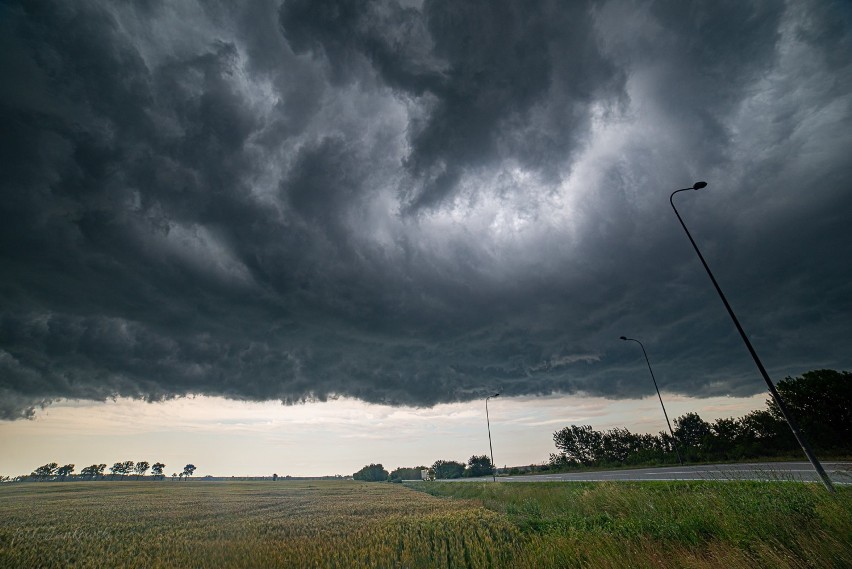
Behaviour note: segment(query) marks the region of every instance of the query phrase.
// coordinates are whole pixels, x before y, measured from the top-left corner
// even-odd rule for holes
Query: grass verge
[[[532,567],[852,567],[852,488],[843,487],[832,497],[820,485],[777,482],[699,482],[576,483],[568,482],[528,483],[431,483],[410,486],[439,497],[472,500],[506,516],[527,538],[523,564]]]

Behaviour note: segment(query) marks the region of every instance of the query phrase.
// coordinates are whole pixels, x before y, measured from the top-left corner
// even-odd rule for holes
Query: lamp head
[[[694,184],[692,188],[694,190],[698,190],[704,188],[708,185],[707,183],[703,181],[699,181]]]
[[[491,396],[492,397],[499,397],[500,395],[500,393],[496,393]]]
[[[620,336],[620,339],[625,341],[628,339],[624,336]]]

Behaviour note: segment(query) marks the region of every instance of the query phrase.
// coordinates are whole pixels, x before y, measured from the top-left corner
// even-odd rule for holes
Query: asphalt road
[[[621,469],[604,471],[516,476],[497,476],[497,482],[593,481],[676,481],[699,480],[742,480],[818,482],[820,479],[808,462],[778,462],[768,463],[722,464],[633,469]],[[823,467],[836,484],[852,484],[852,462],[822,462]],[[452,479],[444,482],[490,481],[491,477]]]

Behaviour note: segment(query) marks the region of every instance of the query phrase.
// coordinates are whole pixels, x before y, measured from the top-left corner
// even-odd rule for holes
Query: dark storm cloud
[[[406,195],[414,209],[438,205],[452,194],[464,172],[493,166],[498,160],[512,158],[556,180],[559,165],[570,158],[587,128],[589,106],[593,101],[618,99],[625,75],[600,53],[593,27],[593,14],[588,3],[485,1],[458,2],[442,0],[426,0],[420,9],[404,8],[392,2],[323,0],[298,0],[283,4],[280,21],[293,49],[324,57],[339,81],[351,76],[368,61],[386,84],[407,96],[423,100],[429,109],[427,116],[409,124],[411,151],[404,161],[413,179]]]
[[[818,367],[848,368],[850,298],[850,92],[850,10],[843,3],[715,2],[496,2],[291,0],[247,4],[178,2],[9,2],[0,9],[0,168],[0,256],[0,417],[16,419],[60,397],[101,400],[119,395],[154,400],[193,393],[289,402],[347,394],[371,402],[423,405],[475,397],[495,387],[510,395],[584,392],[614,397],[646,395],[647,386],[635,349],[616,340],[623,333],[645,341],[664,389],[690,395],[751,394],[761,389],[746,355],[666,202],[668,192],[706,177],[711,184],[707,191],[678,195],[678,205],[775,377]]]

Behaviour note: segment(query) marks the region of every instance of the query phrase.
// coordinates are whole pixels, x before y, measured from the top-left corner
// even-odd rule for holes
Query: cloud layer
[[[666,201],[671,191],[705,178],[709,189],[677,195],[678,205],[769,369],[781,375],[819,367],[849,368],[848,341],[852,311],[852,191],[852,62],[852,12],[843,2],[610,2],[302,0],[248,3],[142,2],[13,2],[0,6],[0,168],[0,418],[16,419],[57,398],[139,397],[154,400],[189,394],[291,402],[347,395],[371,402],[425,406],[473,398],[496,388],[509,395],[581,392],[609,397],[644,396],[648,387],[639,352],[616,339],[623,334],[644,340],[665,390],[696,396],[755,393],[763,387]]]

